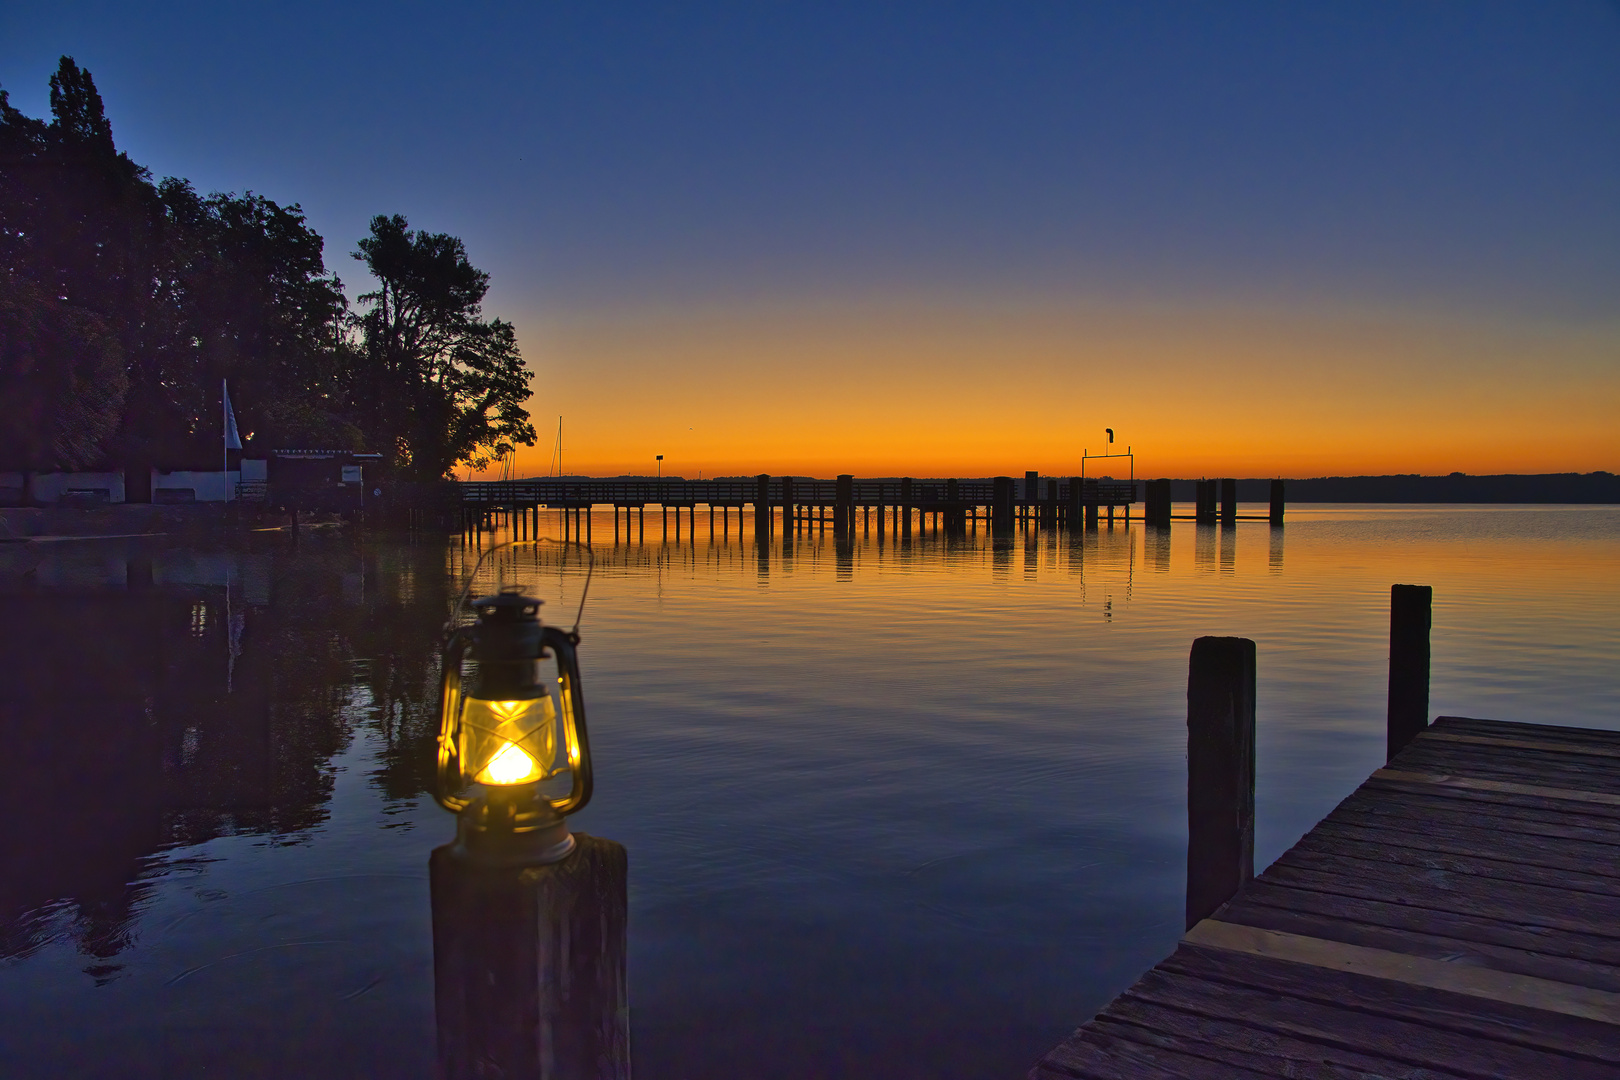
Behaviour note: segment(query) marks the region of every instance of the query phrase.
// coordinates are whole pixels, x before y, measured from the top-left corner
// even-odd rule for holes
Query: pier
[[[460,482],[459,487],[464,527],[477,528],[497,516],[506,516],[517,531],[527,531],[532,516],[545,509],[566,511],[572,532],[590,538],[590,510],[601,505],[614,508],[616,535],[622,514],[627,536],[632,528],[644,532],[646,509],[653,506],[666,518],[673,511],[678,536],[683,512],[694,532],[698,508],[705,508],[713,530],[717,512],[728,530],[731,514],[752,511],[768,530],[779,513],[783,528],[854,529],[858,517],[863,527],[890,528],[903,535],[928,526],[959,534],[983,526],[1000,531],[1028,523],[1052,527],[1095,527],[1104,517],[1111,523],[1119,513],[1127,522],[1138,495],[1135,481],[1043,477],[1029,471],[1019,483],[1009,476],[983,480],[935,479],[858,479],[845,473],[832,481],[762,474],[747,480],[547,479]]]
[[[1620,1076],[1620,732],[1444,716],[1426,726],[1429,590],[1397,585],[1392,596],[1389,761],[1257,878],[1253,876],[1254,644],[1241,638],[1203,638],[1194,644],[1189,675],[1189,836],[1186,934],[1172,953],[1037,1063],[1030,1080],[1272,1077],[1591,1078]]]

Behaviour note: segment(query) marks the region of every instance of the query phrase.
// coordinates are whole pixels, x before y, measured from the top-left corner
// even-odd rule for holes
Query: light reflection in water
[[[1128,526],[1007,538],[873,527],[841,546],[828,528],[756,536],[752,513],[711,538],[706,521],[616,545],[607,513],[594,521],[597,567],[580,648],[598,769],[596,799],[576,826],[629,849],[631,998],[638,1076],[750,1075],[765,1054],[780,1075],[1011,1076],[1167,950],[1181,929],[1185,661],[1193,636],[1240,633],[1259,642],[1259,862],[1271,859],[1381,762],[1388,585],[1401,580],[1435,585],[1434,710],[1604,726],[1620,717],[1620,512],[1607,508],[1295,508],[1286,527]],[[0,794],[8,828],[0,839],[0,1007],[11,1076],[95,1074],[98,1061],[130,1062],[124,1075],[251,1074],[430,1076],[435,1052],[427,852],[450,837],[452,821],[422,796],[431,773],[437,639],[457,580],[480,546],[308,533],[231,548],[0,549],[4,649],[25,661],[1,693],[18,767]],[[541,545],[492,556],[480,587],[529,584],[554,621],[571,621],[586,562],[577,552]]]

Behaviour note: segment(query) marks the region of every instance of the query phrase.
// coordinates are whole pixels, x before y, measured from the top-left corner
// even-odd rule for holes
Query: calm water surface
[[[664,536],[650,513],[645,542],[613,544],[611,515],[594,520],[596,568],[581,630],[598,793],[575,826],[629,848],[631,1025],[637,1077],[1011,1077],[1173,947],[1181,929],[1185,855],[1184,700],[1187,651],[1198,634],[1249,635],[1259,646],[1258,862],[1269,863],[1382,761],[1388,590],[1395,581],[1436,587],[1432,712],[1620,728],[1620,508],[1295,508],[1285,532],[1246,522],[1229,531],[1177,523],[1169,536],[1137,526],[1013,539],[863,536],[842,552],[821,532],[759,547],[752,534]],[[435,1057],[428,854],[454,827],[428,796],[438,636],[462,577],[481,553],[457,543],[304,531],[200,549],[121,541],[0,548],[0,629],[12,674],[0,697],[8,764],[0,804],[0,1076],[431,1077]],[[544,545],[500,552],[484,564],[479,587],[524,583],[566,624],[579,601],[586,560],[577,552]]]

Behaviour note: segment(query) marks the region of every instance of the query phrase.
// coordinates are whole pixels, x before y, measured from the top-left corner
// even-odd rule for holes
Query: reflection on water
[[[1296,509],[1287,525],[1114,527],[998,538],[871,526],[843,544],[821,528],[756,536],[751,513],[710,536],[706,521],[598,543],[580,656],[592,720],[598,795],[575,825],[629,849],[631,1023],[638,1076],[1012,1076],[1170,948],[1180,931],[1185,846],[1184,707],[1187,648],[1198,634],[1245,634],[1260,645],[1257,862],[1264,866],[1382,761],[1389,584],[1435,585],[1434,710],[1612,727],[1620,722],[1620,512],[1610,508]],[[307,532],[203,549],[139,542],[0,547],[0,635],[13,674],[0,688],[10,764],[0,797],[0,1038],[10,1076],[126,1076],[432,1076],[437,1055],[429,855],[454,829],[429,798],[438,642],[455,587],[484,549],[463,543]],[[588,564],[579,550],[544,546],[496,552],[478,586],[529,585],[553,622],[571,623]],[[614,536],[605,512],[593,535]]]

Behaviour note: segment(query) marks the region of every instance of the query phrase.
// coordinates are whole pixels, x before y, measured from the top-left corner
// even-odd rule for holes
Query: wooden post
[[[902,514],[900,532],[902,537],[909,538],[912,531],[912,516],[914,487],[912,477],[903,477],[900,482],[900,504],[899,508]]]
[[[1387,759],[1392,759],[1427,727],[1431,651],[1430,636],[1432,621],[1432,586],[1392,585],[1387,730]]]
[[[1254,641],[1243,638],[1202,637],[1195,640],[1190,655],[1188,686],[1188,842],[1186,921],[1188,929],[1213,913],[1253,877],[1256,651]]]
[[[835,538],[839,533],[853,535],[854,511],[854,499],[853,478],[852,474],[839,474],[836,479],[835,490],[834,524]]]
[[[782,518],[784,535],[790,536],[796,532],[795,501],[792,476],[786,476],[781,477],[782,497]]]
[[[1195,493],[1195,519],[1199,524],[1212,523],[1216,520],[1216,500],[1214,490],[1214,482],[1206,479],[1196,480]]]
[[[1223,525],[1235,525],[1237,500],[1236,493],[1236,480],[1232,478],[1225,478],[1220,481],[1221,515],[1221,521]]]
[[[993,478],[992,487],[991,530],[993,535],[1002,535],[1012,533],[1014,526],[1014,486],[1012,478],[1003,476]]]
[[[1023,489],[1023,517],[1026,525],[1031,523],[1038,504],[1039,492],[1038,494],[1039,476],[1038,471],[1026,471]]]
[[[479,864],[447,845],[431,852],[430,869],[439,1078],[465,1080],[497,1076],[527,1080],[630,1080],[630,1063],[626,965],[627,859],[623,845],[576,833],[577,849],[559,864],[534,867],[502,867]]]
[[[770,528],[771,512],[769,501],[769,474],[759,474],[756,478],[756,489],[754,506],[756,511],[756,534],[761,535],[767,534]]]
[[[1285,495],[1284,479],[1273,479],[1270,483],[1270,501],[1269,514],[1270,524],[1274,526],[1284,525]]]
[[[1058,480],[1049,478],[1046,483],[1046,490],[1043,508],[1044,525],[1049,528],[1053,528],[1057,525],[1058,503]]]

